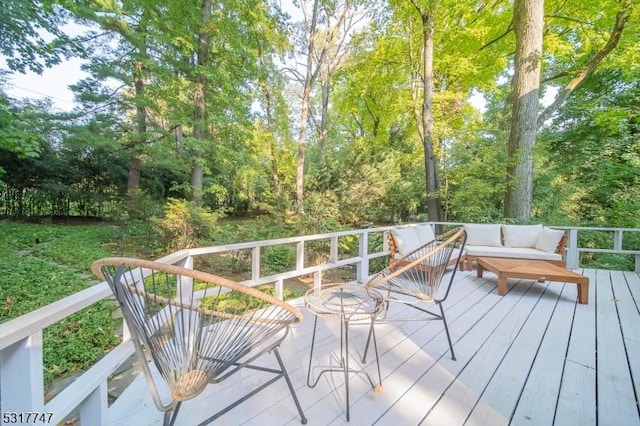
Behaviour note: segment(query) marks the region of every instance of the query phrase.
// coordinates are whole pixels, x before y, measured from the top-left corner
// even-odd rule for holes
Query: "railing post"
[[[613,249],[616,250],[621,251],[622,249],[623,231],[621,230],[615,230],[614,233],[614,240]]]
[[[260,260],[260,247],[253,247],[251,256],[252,256],[251,278],[254,282],[258,280],[260,276],[261,261]]]
[[[383,252],[387,252],[388,253],[390,249],[389,246],[389,240],[388,235],[387,233],[392,231],[386,230],[388,231],[383,231],[382,239],[383,241]]]
[[[278,279],[274,284],[275,296],[277,298],[280,300],[284,300],[284,284],[282,279]]]
[[[189,269],[193,269],[193,256],[189,255],[181,260],[182,261],[178,262],[178,266]]]
[[[305,268],[304,267],[304,241],[300,241],[297,243],[296,250],[296,271],[300,271]]]
[[[569,233],[567,249],[567,256],[566,260],[568,269],[577,269],[579,266],[578,238],[578,230],[574,228],[569,229]]]
[[[179,276],[176,291],[176,296],[191,294],[193,289],[193,280],[191,277],[183,276]],[[188,269],[193,269],[193,256],[188,256],[178,262],[178,266]]]
[[[369,276],[369,269],[368,246],[368,231],[365,231],[360,234],[359,243],[359,254],[360,260],[358,263],[356,279],[359,281],[366,280]]]
[[[1,401],[2,412],[27,412],[31,411],[42,412],[44,407],[43,391],[44,387],[43,370],[42,331],[38,331],[27,338],[17,342],[0,351],[0,377]]]
[[[640,274],[640,254],[636,254],[635,257],[635,272],[639,274]]]
[[[330,238],[330,252],[329,263],[336,263],[338,259],[338,238],[339,237],[335,236]]]
[[[80,413],[80,420],[83,424],[98,425],[104,425],[108,424],[108,385],[106,380],[101,385],[88,395],[86,399],[79,405]]]

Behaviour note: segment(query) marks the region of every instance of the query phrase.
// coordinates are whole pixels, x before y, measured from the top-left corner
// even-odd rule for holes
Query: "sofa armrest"
[[[568,237],[566,233],[565,233],[560,240],[555,252],[564,256],[566,250],[566,246],[568,241]]]
[[[391,257],[393,259],[398,252],[397,244],[396,244],[395,240],[391,231],[386,231],[388,240]]]

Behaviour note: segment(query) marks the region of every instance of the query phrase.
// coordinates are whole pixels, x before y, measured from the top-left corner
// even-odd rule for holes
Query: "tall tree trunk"
[[[144,88],[143,65],[141,61],[135,63],[134,80],[136,107],[136,115],[135,119],[136,123],[137,142],[132,151],[130,162],[127,189],[131,190],[139,189],[141,168],[141,147],[146,144],[147,132],[147,122],[146,109],[142,101],[144,94]]]
[[[271,98],[271,92],[269,86],[266,81],[263,80],[260,85],[262,93],[264,98],[266,118],[270,141],[269,146],[269,152],[271,160],[271,172],[273,184],[273,191],[276,196],[280,196],[281,192],[280,178],[278,158],[277,154],[276,137],[273,120],[273,108]],[[259,45],[258,50],[258,56],[259,66],[264,69],[266,68],[264,57],[264,53]]]
[[[530,218],[533,189],[533,148],[536,136],[542,51],[544,0],[515,0],[514,11],[514,27],[516,38],[515,70],[512,85],[512,114],[508,148],[507,183],[504,204],[504,217],[525,221]]]
[[[306,71],[302,97],[300,118],[298,144],[298,152],[296,172],[296,199],[298,214],[304,213],[304,208],[303,204],[304,198],[304,172],[305,150],[307,128],[311,91],[313,82],[317,74],[313,69],[313,57],[315,50],[316,30],[318,15],[319,0],[314,0],[313,9],[309,34],[309,42],[306,61]]]
[[[331,74],[327,72],[328,76],[322,81],[322,102],[321,117],[318,142],[319,148],[321,155],[324,151],[326,143],[328,129],[328,110],[329,106],[330,86],[330,82]]]
[[[440,194],[440,187],[436,156],[435,156],[433,140],[433,128],[434,128],[432,107],[434,87],[433,78],[434,29],[434,19],[433,14],[430,10],[422,17],[423,23],[423,44],[424,55],[423,96],[422,119],[424,131],[423,134],[423,140],[426,186],[427,206],[428,217],[430,221],[441,221],[443,215]]]
[[[206,97],[207,79],[204,69],[209,61],[209,42],[210,36],[207,26],[211,17],[211,0],[203,0],[201,8],[201,28],[198,35],[197,63],[196,68],[194,110],[194,136],[196,140],[204,140],[208,136],[206,120]],[[191,199],[198,206],[202,206],[203,194],[203,153],[200,148],[196,148],[193,153],[191,183]]]
[[[425,7],[417,4],[416,0],[410,0],[420,15],[422,26],[422,105],[418,123],[419,132],[422,140],[424,155],[426,202],[427,212],[429,221],[441,221],[443,216],[439,178],[437,167],[438,163],[434,149],[433,136],[434,127],[432,106],[434,91],[433,59],[434,51],[434,39],[435,27],[433,5]]]
[[[280,175],[277,149],[276,142],[276,135],[274,129],[272,114],[271,95],[267,84],[262,84],[262,90],[265,98],[267,122],[270,140],[269,147],[271,162],[271,170],[274,193],[277,197],[281,194]]]

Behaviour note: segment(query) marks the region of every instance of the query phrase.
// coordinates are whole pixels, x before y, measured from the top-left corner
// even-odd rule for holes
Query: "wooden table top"
[[[573,271],[542,260],[521,259],[490,257],[479,257],[476,261],[486,269],[497,274],[502,273],[508,273],[510,276],[519,275],[547,276],[550,280],[553,276],[553,280],[572,279],[580,278],[584,276]]]

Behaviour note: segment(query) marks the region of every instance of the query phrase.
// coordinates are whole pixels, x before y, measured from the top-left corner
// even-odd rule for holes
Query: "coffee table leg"
[[[507,286],[506,287],[507,278],[499,275],[498,278],[498,293],[500,296],[504,296],[506,294]]]
[[[478,278],[482,278],[483,277],[483,273],[484,269],[482,265],[481,266],[479,262],[477,264],[477,276]]]
[[[579,283],[577,284],[578,294],[578,302],[581,304],[588,304],[588,300],[589,284],[588,282],[584,283]]]

